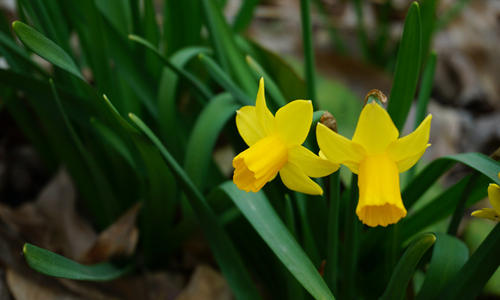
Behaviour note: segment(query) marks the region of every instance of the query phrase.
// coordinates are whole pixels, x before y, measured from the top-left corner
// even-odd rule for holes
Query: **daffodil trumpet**
[[[488,187],[488,198],[492,208],[485,208],[472,212],[471,216],[488,219],[495,221],[500,221],[500,186],[492,183]],[[500,173],[498,173],[498,177],[500,178]]]
[[[249,192],[257,192],[268,182],[274,179],[279,172],[282,181],[289,189],[308,194],[319,195],[323,193],[321,187],[309,177],[325,177],[338,169],[339,165],[319,156],[302,146],[309,132],[313,116],[313,109],[311,101],[303,100],[294,100],[278,110],[275,116],[270,112],[266,104],[263,78],[261,78],[257,95],[255,106],[245,106],[237,111],[236,122],[239,133],[249,148],[237,155],[233,160],[234,173],[233,181],[239,189]]]
[[[428,144],[432,115],[427,116],[414,132],[399,139],[399,132],[386,110],[373,101],[364,106],[359,118],[353,138],[350,140],[331,130],[322,124],[318,124],[316,130],[318,144],[323,154],[333,163],[346,165],[353,173],[358,175],[359,198],[356,213],[361,221],[365,224],[372,227],[379,226],[385,226],[396,223],[407,214],[401,196],[400,189],[399,174],[411,168],[420,158],[430,145]]]

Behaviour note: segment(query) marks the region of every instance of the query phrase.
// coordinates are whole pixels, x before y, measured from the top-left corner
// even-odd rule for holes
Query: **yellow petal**
[[[300,145],[305,141],[311,126],[313,115],[313,109],[311,101],[305,100],[296,100],[289,103],[278,110],[275,117],[276,129],[277,131],[283,138],[288,145]]]
[[[492,208],[482,208],[484,209],[477,210],[471,213],[471,216],[488,219],[495,221],[499,221],[500,219],[500,217],[498,213]]]
[[[274,117],[267,107],[265,97],[264,82],[264,78],[260,78],[259,87],[256,99],[256,111],[257,117],[261,126],[266,134],[268,135],[274,132],[275,124]]]
[[[317,141],[322,153],[332,162],[336,164],[344,164],[354,173],[358,174],[358,166],[365,156],[365,151],[360,145],[353,142],[333,131],[324,125],[320,123],[317,126],[316,131]]]
[[[279,173],[281,178],[283,182],[289,189],[307,194],[316,195],[322,195],[323,193],[321,187],[306,175],[298,166],[294,164],[289,162],[281,169]]]
[[[251,146],[266,136],[264,130],[260,124],[256,114],[256,108],[253,106],[244,106],[237,111],[236,120],[236,124],[239,132],[241,136],[248,146]]]
[[[385,154],[366,157],[361,163],[359,167],[358,183],[359,191],[359,200],[356,212],[360,220],[365,224],[369,226],[385,226],[396,223],[407,214],[406,210],[403,204],[400,192],[399,175],[396,163]]]
[[[269,136],[260,140],[249,148],[236,156],[233,160],[233,167],[235,168],[233,177],[233,181],[238,188],[242,190],[256,192],[260,190],[265,184],[273,179],[281,168],[287,163],[287,146],[276,136]]]
[[[490,184],[488,187],[488,197],[491,204],[493,208],[499,216],[500,214],[500,189],[499,185],[495,184]]]
[[[312,177],[323,177],[328,175],[334,172],[339,168],[339,164],[335,164],[324,158],[319,157],[305,147],[299,145],[288,149],[288,161],[298,166],[307,176]]]
[[[391,143],[397,139],[399,135],[398,131],[386,110],[374,102],[366,104],[360,115],[352,141],[358,143],[364,147],[367,153],[372,154],[376,154],[384,152]]]
[[[393,160],[397,162],[399,172],[404,172],[413,166],[420,158],[424,153],[429,144],[428,145],[432,115],[428,115],[415,131],[408,135],[393,142],[388,148],[388,153]]]

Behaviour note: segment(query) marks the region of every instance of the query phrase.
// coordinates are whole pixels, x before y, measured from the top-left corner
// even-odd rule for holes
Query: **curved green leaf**
[[[417,2],[413,2],[406,16],[403,32],[398,52],[394,76],[393,85],[391,89],[387,110],[397,128],[401,131],[404,125],[414,97],[418,81],[421,62],[421,31],[420,10]]]
[[[436,238],[437,238],[428,270],[426,274],[425,280],[416,299],[419,300],[426,300],[437,299],[438,294],[451,278],[456,275],[458,271],[465,263],[469,257],[469,251],[466,245],[460,240],[453,236],[442,233],[436,233]]]
[[[23,254],[29,266],[33,269],[43,274],[50,276],[77,280],[100,281],[105,281],[112,280],[124,275],[132,269],[130,265],[123,268],[119,268],[110,263],[101,263],[93,265],[83,265],[65,257],[42,248],[26,243],[23,248]]]
[[[468,186],[471,179],[471,175],[469,175],[433,199],[427,204],[413,214],[402,220],[400,228],[400,237],[402,241],[406,240],[423,229],[434,224],[438,221],[443,219],[449,215],[452,214],[466,189],[469,188],[473,191],[466,200],[466,206],[469,206],[478,201],[486,196],[486,188],[489,181],[483,176],[478,179],[472,186]]]
[[[280,107],[286,105],[288,101],[284,97],[278,86],[277,86],[275,82],[256,60],[254,60],[251,56],[247,55],[246,58],[247,63],[250,67],[254,76],[255,80],[259,80],[262,76],[264,78],[266,87],[266,91],[271,97],[274,101],[277,107]]]
[[[187,146],[184,167],[191,179],[198,188],[203,189],[203,185],[206,181],[207,172],[212,156],[213,149],[220,132],[229,119],[234,115],[239,106],[231,95],[224,93],[213,98],[205,107],[197,119],[193,129]]]
[[[226,182],[219,186],[219,187],[236,205],[258,233],[281,261],[310,294],[316,299],[335,299],[317,270],[295,239],[283,223],[269,203],[267,198],[263,192],[253,193],[248,193],[238,189],[232,182]],[[218,195],[214,193],[210,197],[215,197]]]
[[[198,219],[210,245],[217,261],[230,286],[235,294],[237,299],[261,299],[247,272],[242,260],[228,236],[217,218],[207,203],[205,198],[191,180],[187,174],[163,145],[153,132],[135,115],[129,114],[130,119],[135,123],[142,132],[153,144],[160,152],[165,162],[177,178],[183,188]]]
[[[23,44],[40,56],[53,64],[83,80],[84,79],[73,59],[60,47],[52,41],[31,27],[19,21],[14,21],[12,25],[13,29]]]
[[[380,299],[383,300],[395,300],[402,299],[409,283],[414,273],[415,269],[423,256],[427,251],[436,241],[436,236],[431,233],[426,233],[416,238],[409,246],[399,261],[392,275],[389,283],[384,293]]]
[[[216,53],[218,62],[221,64],[223,70],[230,73],[235,80],[243,89],[247,93],[256,93],[257,89],[256,83],[252,78],[250,71],[244,60],[242,53],[235,43],[234,34],[226,22],[218,1],[214,0],[202,0],[202,5],[208,30],[210,34],[210,38]]]
[[[129,39],[145,47],[150,50],[160,58],[167,67],[183,78],[193,86],[201,95],[207,99],[211,97],[212,95],[208,88],[192,74],[179,67],[175,65],[169,60],[162,55],[156,48],[155,46],[145,39],[135,35],[128,35]]]
[[[479,295],[489,279],[500,266],[500,224],[499,222],[489,234],[484,242],[479,247],[461,269],[457,272],[455,276],[446,286],[443,292],[439,295],[439,299],[475,299]]]
[[[184,128],[179,128],[179,120],[177,104],[177,88],[180,77],[170,68],[165,67],[161,76],[158,91],[158,100],[159,124],[162,137],[167,147],[172,153],[174,157],[179,158],[183,157],[183,153],[186,146],[187,134],[186,130],[181,130]],[[209,53],[210,49],[203,47],[186,47],[173,54],[169,59],[171,63],[181,69],[190,61],[200,53]],[[211,95],[211,90],[209,94]]]
[[[217,82],[229,92],[237,99],[239,100],[241,104],[246,105],[252,104],[251,98],[241,89],[236,84],[227,73],[224,72],[214,60],[207,56],[203,54],[199,54],[199,58],[206,68],[214,80]]]
[[[460,154],[442,157],[433,161],[425,167],[422,171],[417,174],[404,190],[402,194],[403,199],[407,208],[410,208],[423,194],[427,190],[429,186],[436,182],[438,178],[451,168],[455,163],[461,163],[488,177],[492,181],[500,185],[500,180],[497,175],[500,171],[500,163],[499,163],[483,154],[479,153],[464,153]]]

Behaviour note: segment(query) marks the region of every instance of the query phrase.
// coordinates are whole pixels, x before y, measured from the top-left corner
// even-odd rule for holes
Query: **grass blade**
[[[213,98],[205,107],[197,119],[191,134],[185,151],[186,153],[184,168],[193,182],[200,190],[204,189],[209,166],[212,159],[213,148],[221,131],[230,118],[235,115],[236,110],[240,107],[231,95],[224,93]]]
[[[384,293],[380,299],[383,300],[395,300],[402,299],[404,295],[409,282],[418,264],[423,256],[427,251],[436,241],[436,236],[430,233],[426,233],[415,239],[409,246],[398,263],[393,273],[389,283]]]
[[[207,203],[204,197],[194,184],[186,173],[153,133],[139,118],[130,113],[130,118],[137,126],[141,131],[157,148],[160,152],[168,166],[177,178],[183,188],[198,219],[212,249],[215,257],[222,271],[237,299],[261,299],[247,272],[242,260],[231,241]]]
[[[33,245],[28,243],[26,243],[23,248],[23,254],[29,266],[33,269],[43,274],[50,276],[77,280],[100,281],[106,281],[115,279],[124,275],[133,269],[130,265],[123,268],[119,268],[110,263],[101,263],[93,265],[83,265],[60,255]]]
[[[437,58],[436,53],[432,53],[429,57],[429,59],[425,67],[423,74],[417,102],[417,108],[414,128],[417,128],[424,119],[427,112],[427,108],[432,90],[434,80],[434,76]]]
[[[203,9],[208,30],[209,30],[211,40],[213,44],[218,61],[221,65],[223,70],[230,73],[245,92],[253,95],[257,90],[256,82],[252,78],[251,74],[244,60],[244,57],[241,52],[237,47],[234,38],[234,34],[226,22],[222,13],[223,10],[219,7],[217,0],[202,0]]]
[[[43,58],[55,65],[81,79],[84,80],[84,79],[79,69],[71,57],[60,47],[52,41],[31,27],[19,21],[15,21],[12,25],[13,29],[23,44]]]
[[[442,157],[433,161],[429,164],[420,172],[412,180],[403,191],[402,198],[404,199],[405,205],[408,209],[414,204],[427,189],[431,185],[436,182],[438,178],[451,168],[454,164],[459,163],[463,164],[486,176],[494,182],[500,185],[500,180],[497,175],[500,171],[500,164],[492,159],[480,153],[463,153],[460,154]]]
[[[243,2],[235,18],[235,20],[233,24],[233,30],[236,32],[240,32],[245,30],[251,22],[255,8],[259,2],[259,0],[248,0]]]
[[[246,60],[253,72],[254,78],[256,81],[263,77],[265,79],[266,91],[271,97],[275,101],[276,109],[282,106],[286,105],[287,101],[283,95],[281,91],[275,82],[262,67],[258,62],[254,60],[251,56],[247,55]]]
[[[162,60],[164,64],[178,75],[184,79],[188,82],[206,99],[210,99],[212,96],[212,94],[205,85],[194,76],[190,73],[180,68],[173,64],[166,58],[150,43],[146,40],[138,36],[134,35],[129,35],[129,39],[140,44],[144,46],[148,49],[152,51]]]
[[[416,88],[418,81],[421,62],[421,28],[420,11],[418,3],[413,2],[406,16],[403,32],[397,56],[396,67],[394,75],[393,85],[391,89],[387,110],[389,113],[397,128],[401,131],[404,125],[414,97]]]
[[[281,261],[309,293],[316,299],[335,299],[324,282],[317,270],[273,209],[263,192],[253,193],[247,193],[238,189],[232,182],[226,182],[219,187],[236,205],[258,233]]]
[[[215,61],[214,61],[209,57],[203,54],[199,54],[199,58],[206,68],[212,77],[216,81],[229,92],[243,105],[248,105],[253,104],[251,98],[242,90],[236,85],[229,75],[222,70]]]

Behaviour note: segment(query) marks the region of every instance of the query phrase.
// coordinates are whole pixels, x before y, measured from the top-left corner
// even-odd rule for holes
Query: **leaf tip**
[[[14,21],[13,21],[11,25],[13,29],[17,29],[15,28],[20,26],[18,25],[23,23],[22,22],[18,20]]]

